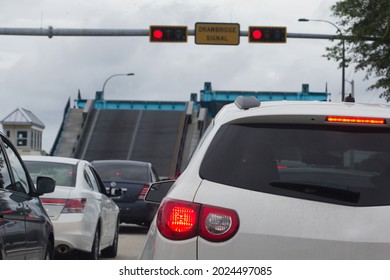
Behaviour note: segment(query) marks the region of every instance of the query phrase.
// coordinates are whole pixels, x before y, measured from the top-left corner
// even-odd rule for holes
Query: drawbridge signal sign
[[[237,23],[205,23],[199,22],[195,24],[195,44],[218,45],[238,45],[240,41],[240,25]]]

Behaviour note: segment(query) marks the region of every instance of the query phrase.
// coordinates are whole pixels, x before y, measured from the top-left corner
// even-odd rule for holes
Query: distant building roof
[[[26,109],[22,108],[18,108],[15,110],[2,120],[1,123],[3,125],[34,125],[43,129],[45,126],[32,112]]]

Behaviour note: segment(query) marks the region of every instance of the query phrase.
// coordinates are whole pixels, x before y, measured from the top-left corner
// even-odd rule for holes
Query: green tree
[[[330,7],[333,15],[340,19],[338,23],[343,28],[346,48],[346,56],[345,63],[355,63],[355,71],[361,70],[366,71],[366,79],[372,77],[376,77],[376,82],[369,87],[369,90],[378,89],[382,91],[380,96],[390,102],[390,0],[342,0]],[[327,48],[327,53],[325,56],[329,59],[341,60],[342,52],[342,39],[335,46]]]

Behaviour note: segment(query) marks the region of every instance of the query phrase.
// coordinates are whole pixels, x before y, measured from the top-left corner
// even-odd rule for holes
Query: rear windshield
[[[56,182],[56,185],[74,187],[75,185],[76,169],[76,165],[62,163],[46,162],[32,161],[24,160],[25,163],[32,179],[35,183],[38,176],[44,176],[53,178]]]
[[[212,142],[205,156],[200,169],[200,176],[206,180],[231,186],[261,192],[338,204],[360,206],[390,205],[390,136],[389,129],[368,127],[322,126],[304,125],[237,125],[229,124],[221,127]]]
[[[102,179],[103,181],[130,182],[148,183],[151,181],[149,169],[146,165],[140,165],[121,163],[100,163],[94,162],[93,165]]]

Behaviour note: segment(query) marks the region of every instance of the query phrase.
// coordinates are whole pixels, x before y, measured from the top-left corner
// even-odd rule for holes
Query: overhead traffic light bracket
[[[287,35],[287,28],[285,27],[269,26],[249,26],[248,35],[248,39],[249,43],[286,43]]]
[[[149,34],[150,42],[156,42],[177,43],[186,43],[188,40],[188,27],[186,26],[150,26],[149,30]]]

